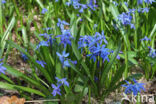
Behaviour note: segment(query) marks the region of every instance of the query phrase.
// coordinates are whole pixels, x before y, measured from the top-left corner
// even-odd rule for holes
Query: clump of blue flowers
[[[148,48],[150,49],[149,56],[152,58],[156,58],[156,49],[154,49],[150,47]]]
[[[60,87],[63,85],[69,87],[69,82],[68,84],[67,78],[64,78],[60,79],[57,77],[54,78],[57,80],[57,84],[55,85],[53,84],[51,85],[53,89],[52,95],[55,96],[58,94],[59,95],[61,95],[61,91]]]
[[[118,18],[117,18],[121,23],[121,24],[125,26],[130,25],[131,28],[135,28],[134,24],[132,22],[132,18],[131,13],[134,11],[129,11],[129,13],[127,13],[123,12],[122,14],[118,15]]]
[[[145,89],[143,85],[146,85],[143,83],[138,83],[134,78],[133,80],[134,84],[127,82],[129,81],[124,81],[128,84],[124,85],[121,86],[127,88],[125,89],[125,93],[128,94],[133,93],[135,96],[139,94],[137,93],[141,93],[142,90],[145,91]]]
[[[139,0],[137,1],[139,6],[139,4],[143,4],[143,1],[148,4],[153,4],[151,3],[156,2],[155,0]]]
[[[90,0],[88,4],[84,4],[80,3],[80,0],[70,0],[70,2],[66,2],[67,7],[68,6],[72,5],[74,8],[74,9],[78,9],[80,13],[83,13],[85,9],[89,8],[88,7],[93,10],[95,10],[96,6],[97,8],[96,1],[97,0]]]
[[[90,36],[84,35],[86,36],[81,36],[78,43],[78,48],[81,49],[81,53],[83,51],[85,51],[85,49],[88,49],[89,51],[87,55],[87,57],[90,57],[90,59],[93,59],[94,63],[99,55],[103,60],[104,63],[105,60],[109,61],[108,55],[109,56],[111,52],[111,50],[107,48],[106,47],[106,46],[108,43],[104,34],[104,32],[103,30],[101,34],[98,32],[96,32],[94,36]]]
[[[56,38],[60,38],[60,40],[61,42],[59,43],[64,45],[64,49],[68,44],[71,45],[71,39],[73,39],[73,38],[69,29],[65,29],[64,26],[68,26],[70,24],[68,23],[67,22],[63,20],[63,21],[60,19],[58,19],[58,21],[57,26],[60,27],[62,35],[61,33],[61,35],[57,35]]]

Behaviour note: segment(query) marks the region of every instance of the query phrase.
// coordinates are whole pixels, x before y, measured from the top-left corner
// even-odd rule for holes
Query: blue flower
[[[68,86],[69,88],[69,83],[67,82],[67,78],[64,78],[60,79],[57,77],[54,78],[58,81],[56,82],[62,85]]]
[[[0,62],[0,75],[2,72],[4,75],[7,68],[4,67],[2,62],[1,64]]]
[[[43,61],[36,60],[36,62],[42,66],[44,68],[46,66],[43,66],[47,64]]]
[[[7,2],[4,0],[2,0],[1,3],[4,4]]]
[[[46,31],[51,30],[54,28],[46,27],[48,28],[43,28],[43,30],[48,30]]]
[[[143,4],[143,0],[138,0],[137,2],[138,6],[139,4]]]
[[[113,4],[116,6],[118,6],[118,3],[115,1],[113,1]]]
[[[126,2],[123,3],[128,7],[128,3]]]
[[[94,12],[96,7],[97,7],[96,2],[96,1],[97,0],[90,0],[89,5],[88,3],[88,7],[90,7]]]
[[[38,49],[42,46],[47,46],[48,47],[49,46],[48,41],[41,41],[36,47],[36,49]]]
[[[124,25],[127,26],[125,25],[130,25],[132,21],[132,15],[131,17],[130,13],[124,13],[124,12],[118,16],[118,20]]]
[[[145,84],[143,83],[139,83],[134,79],[133,78],[134,84],[132,84],[127,81],[126,80],[127,85],[123,85],[121,86],[126,87],[125,92],[127,94],[132,93],[136,96],[140,91],[141,94],[141,90],[144,90],[145,92],[145,89],[143,85]]]
[[[63,22],[59,17],[58,20],[57,26],[64,30],[64,25],[69,25],[69,23],[67,23],[67,22],[63,20]]]
[[[64,51],[63,50],[62,54],[61,54],[57,52],[56,53],[59,58],[62,64],[63,62],[64,64],[65,58],[67,58],[69,55],[69,53],[67,53]]]
[[[45,14],[48,10],[45,8],[43,8],[41,12],[43,14]]]
[[[156,49],[151,49],[153,48],[149,47],[150,50],[149,55],[150,57],[155,58],[156,58]]]
[[[25,55],[25,54],[21,52],[21,56],[24,61],[26,62],[28,59],[27,55]]]
[[[60,91],[61,91],[60,87],[61,85],[60,84],[56,86],[56,85],[53,84],[51,85],[53,89],[52,95],[55,96],[57,95],[55,94],[61,95]]]
[[[44,33],[43,34],[39,34],[39,36],[43,36],[44,38],[48,39],[54,34],[50,34]]]
[[[71,39],[73,38],[70,32],[70,30],[62,30],[62,35],[57,35],[56,38],[59,38],[60,36],[60,44],[63,44],[64,45],[64,49],[67,45],[67,44],[71,45]]]
[[[151,39],[146,36],[145,37],[140,40],[142,41],[151,41]]]
[[[55,0],[55,2],[58,2],[58,0]]]
[[[133,29],[135,29],[135,25],[134,24],[130,24],[130,28]]]
[[[92,58],[95,63],[97,57],[99,56],[103,59],[103,63],[105,60],[109,61],[108,55],[110,55],[110,50],[106,48],[105,49],[105,45],[100,46],[98,43],[97,46],[94,46],[90,48],[89,49],[91,53],[92,54],[86,55],[90,57],[91,60]]]
[[[156,1],[154,0],[144,0],[145,3],[149,4],[149,3],[151,4]]]
[[[147,14],[149,12],[149,8],[145,7],[146,8],[142,8],[142,13],[146,12]]]
[[[144,2],[148,4],[151,4],[156,1],[154,0],[144,0]],[[137,1],[138,5],[140,4],[143,4],[143,0],[139,0]]]
[[[79,9],[79,11],[81,14],[84,10],[85,8],[86,10],[87,6],[88,5],[79,3],[81,1],[79,0],[70,0],[70,2],[66,2],[67,7],[68,6],[72,5],[74,8],[75,9]]]
[[[136,9],[129,9],[128,13],[130,13],[135,14]]]
[[[95,29],[99,26],[97,24],[94,24],[93,28]]]

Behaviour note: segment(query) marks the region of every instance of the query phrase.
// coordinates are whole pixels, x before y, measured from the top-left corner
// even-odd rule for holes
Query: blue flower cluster
[[[66,57],[70,56],[69,55],[69,53],[65,53],[65,51],[63,51],[62,54],[61,54],[57,52],[56,53],[59,58],[59,59],[61,62],[63,66],[63,68],[68,67],[70,67],[69,61],[70,61],[74,64],[77,64],[77,61],[72,61]]]
[[[121,22],[121,24],[125,26],[130,25],[131,29],[135,29],[135,26],[132,22],[132,18],[133,20],[132,15],[133,13],[134,15],[137,10],[139,14],[140,13],[148,13],[149,12],[149,8],[145,7],[146,8],[131,9],[129,9],[129,11],[125,13],[124,11],[123,13],[118,15],[117,19]]]
[[[132,23],[132,19],[131,12],[133,11],[127,13],[123,12],[122,14],[118,15],[118,18],[117,19],[125,26],[130,25],[131,28],[135,28],[134,24]]]
[[[1,62],[0,65],[0,75],[1,73],[5,74],[5,72],[7,68],[6,69],[3,65],[3,62]]]
[[[57,85],[52,84],[51,87],[52,85],[53,90],[52,95],[55,96],[57,95],[55,94],[61,95],[61,91],[60,87],[63,85],[69,87],[69,83],[67,82],[67,78],[65,78],[59,79],[58,77],[54,78],[57,80]]]
[[[71,45],[71,39],[73,39],[72,35],[71,34],[70,29],[65,29],[64,27],[69,25],[69,23],[67,23],[67,22],[63,20],[62,22],[61,19],[58,19],[58,21],[57,26],[60,27],[62,35],[61,33],[61,35],[57,35],[56,38],[60,38],[60,40],[61,42],[59,43],[64,45],[64,49],[67,45],[67,44]]]
[[[82,4],[81,5],[80,0],[70,0],[70,2],[66,2],[67,7],[68,6],[72,5],[74,8],[75,9],[79,9],[79,12],[82,13],[85,11],[83,10],[88,8],[88,7],[92,9],[93,10],[95,10],[96,6],[97,8],[96,1],[97,0],[90,0],[88,4]]]
[[[92,58],[95,63],[97,57],[99,56],[103,59],[103,63],[105,60],[109,61],[108,55],[109,56],[111,52],[111,50],[105,47],[107,46],[102,43],[108,44],[108,43],[105,36],[104,37],[104,32],[103,30],[101,34],[98,32],[96,32],[94,36],[90,36],[84,35],[86,36],[81,36],[81,37],[78,42],[78,46],[79,44],[78,48],[82,50],[81,51],[87,48],[89,50],[89,54],[86,56],[90,57],[91,60]]]
[[[149,47],[150,50],[149,55],[150,57],[155,58],[156,58],[156,49],[151,49],[153,48]]]
[[[140,94],[142,89],[143,90],[145,91],[145,89],[143,85],[145,84],[143,83],[139,83],[134,79],[133,78],[134,84],[132,84],[127,81],[125,82],[128,84],[124,85],[121,85],[126,88],[125,91],[126,94],[132,93],[136,96],[139,92]]]
[[[156,2],[155,0],[138,0],[137,2],[139,6],[139,4],[143,4],[143,1],[148,4],[153,4],[151,3]]]

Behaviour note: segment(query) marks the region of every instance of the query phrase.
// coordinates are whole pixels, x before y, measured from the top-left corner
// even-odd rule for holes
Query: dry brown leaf
[[[25,100],[24,98],[19,98],[16,96],[6,97],[8,96],[4,96],[0,98],[0,104],[24,104]]]

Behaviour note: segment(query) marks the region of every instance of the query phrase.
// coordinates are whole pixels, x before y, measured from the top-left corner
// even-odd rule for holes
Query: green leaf
[[[35,66],[42,72],[45,77],[49,82],[49,83],[53,83],[52,82],[50,75],[48,74],[51,74],[47,72],[47,69],[46,71],[43,67],[39,67],[41,66],[37,63],[36,64],[36,60],[29,54],[25,51],[26,50],[22,48],[13,42],[9,40],[6,42],[8,42],[10,46],[14,47],[23,53],[28,56],[29,60],[32,61]]]
[[[103,85],[104,81],[108,75],[110,68],[111,70],[112,65],[116,58],[121,48],[121,39],[119,42],[118,48],[115,50],[113,55],[110,61],[104,70],[101,77],[100,82],[101,87],[104,85],[104,83]]]
[[[41,1],[40,0],[36,0],[36,1],[43,10],[44,7]]]
[[[37,90],[30,88],[16,85],[8,84],[9,83],[0,82],[0,88],[10,90],[19,90],[19,89],[26,92],[33,93],[39,95],[43,97],[46,97],[44,94]]]
[[[5,67],[8,69],[5,71],[12,75],[18,78],[22,78],[24,80],[28,83],[32,84],[37,88],[44,91],[46,93],[50,92],[41,84],[37,81],[31,78],[20,72],[15,69],[14,69],[9,66],[4,64],[4,68]]]
[[[10,22],[8,27],[7,28],[7,29],[4,34],[1,40],[1,45],[0,43],[1,47],[0,58],[2,57],[5,47],[6,43],[6,40],[8,40],[10,33],[13,28],[15,24],[15,17],[12,17],[12,18]]]
[[[92,83],[96,91],[97,89],[97,87],[92,77],[91,76],[90,71],[89,73],[89,69],[86,64],[82,61],[81,60],[81,64],[85,71],[88,77]],[[82,58],[78,50],[76,45],[72,39],[72,48],[74,53],[78,60],[79,62]]]

